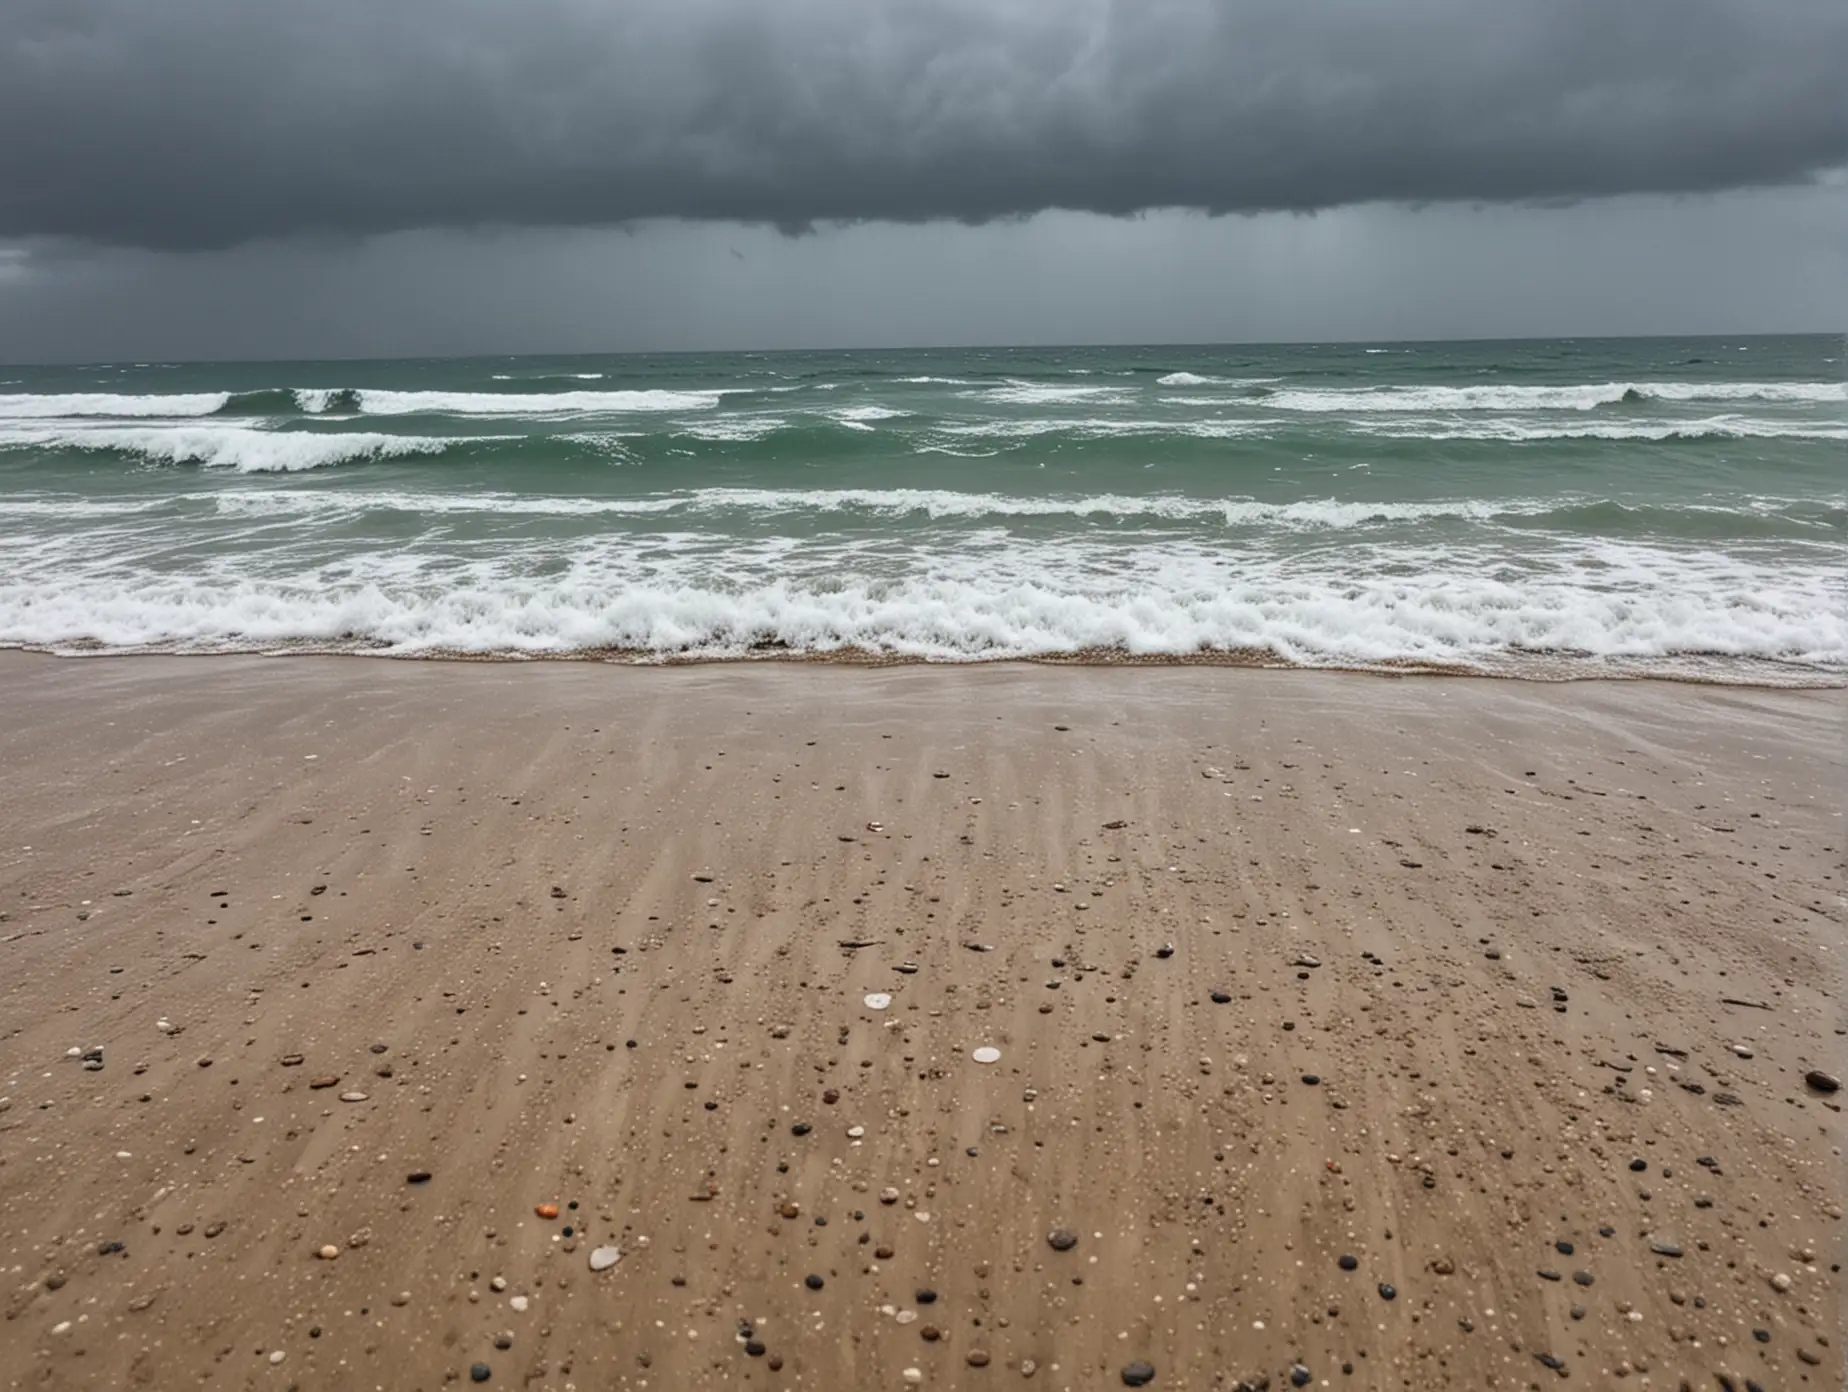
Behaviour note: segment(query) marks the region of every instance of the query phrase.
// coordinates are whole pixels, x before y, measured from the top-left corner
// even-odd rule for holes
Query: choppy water
[[[1421,664],[1536,675],[1650,671],[1722,679],[1834,681],[1848,673],[1844,565],[1848,526],[1848,409],[1840,339],[1814,337],[1278,347],[980,350],[0,368],[0,644],[69,651],[338,649],[417,654],[718,656],[842,651],[941,659],[1071,655],[1223,656],[1306,665]]]

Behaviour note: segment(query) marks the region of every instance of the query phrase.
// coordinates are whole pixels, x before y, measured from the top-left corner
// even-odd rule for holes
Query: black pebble
[[[409,1173],[406,1177],[406,1182],[415,1185],[429,1182],[432,1177],[431,1172],[421,1170]]]
[[[818,1290],[822,1289],[825,1283],[822,1277],[816,1274],[811,1274],[805,1278],[805,1285],[812,1290]]]
[[[1222,991],[1212,991],[1210,999],[1217,1004],[1229,1004],[1232,998],[1229,994]]]
[[[1644,1172],[1647,1168],[1647,1162],[1639,1158],[1631,1160],[1629,1167],[1632,1172]]]
[[[1560,1240],[1555,1243],[1556,1251],[1564,1255],[1571,1255],[1575,1252],[1574,1244],[1569,1241],[1564,1240]]]
[[[1141,1360],[1127,1364],[1123,1367],[1120,1374],[1122,1383],[1130,1387],[1142,1387],[1153,1381],[1156,1375],[1154,1366]]]
[[[1572,1280],[1582,1287],[1588,1287],[1593,1284],[1594,1278],[1591,1272],[1582,1270],[1574,1272]]]
[[[470,1380],[477,1383],[484,1383],[491,1378],[491,1369],[487,1364],[478,1362],[470,1366]]]
[[[938,1298],[937,1291],[927,1288],[917,1290],[915,1298],[918,1304],[923,1305],[934,1304]]]
[[[1389,1301],[1395,1300],[1397,1293],[1396,1288],[1392,1285],[1388,1283],[1381,1283],[1378,1288],[1378,1292],[1382,1299]]]
[[[630,1039],[625,1042],[625,1048],[633,1049],[638,1047],[638,1042],[634,1039]]]
[[[1766,1343],[1770,1342],[1771,1336],[1769,1331],[1761,1328],[1753,1330],[1753,1336],[1755,1340],[1761,1343]]]
[[[1613,1227],[1607,1226],[1602,1226],[1598,1231],[1600,1236],[1607,1238],[1614,1236],[1616,1231]]]
[[[1541,1279],[1553,1282],[1559,1282],[1562,1278],[1561,1273],[1555,1271],[1542,1269],[1536,1273]]]
[[[1314,1086],[1319,1084],[1321,1080],[1318,1074],[1304,1074],[1302,1077],[1302,1082],[1307,1085]]]
[[[766,1346],[760,1341],[753,1339],[746,1341],[745,1350],[750,1357],[762,1357],[766,1351]]]
[[[1565,1365],[1562,1360],[1549,1353],[1541,1353],[1536,1355],[1537,1359],[1545,1366],[1553,1371],[1562,1371]]]
[[[1290,1380],[1293,1387],[1305,1387],[1312,1379],[1312,1375],[1307,1368],[1299,1364],[1292,1367],[1290,1371]]]
[[[1357,1259],[1351,1255],[1341,1255],[1338,1260],[1338,1264],[1341,1269],[1345,1271],[1352,1271],[1357,1269],[1358,1265]]]
[[[809,1134],[812,1128],[808,1123],[799,1122],[792,1125],[791,1130],[792,1135],[799,1137]]]

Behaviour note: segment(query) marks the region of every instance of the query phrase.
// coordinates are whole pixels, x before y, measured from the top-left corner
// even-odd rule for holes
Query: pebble
[[[1792,1285],[1792,1280],[1789,1275],[1782,1273],[1777,1273],[1770,1278],[1770,1283],[1773,1288],[1781,1293],[1789,1291]]]
[[[325,1244],[318,1249],[317,1255],[320,1259],[331,1261],[337,1259],[340,1254],[340,1248],[333,1244]]]
[[[1141,1387],[1153,1382],[1157,1372],[1151,1364],[1138,1360],[1125,1365],[1121,1370],[1120,1376],[1123,1384],[1130,1387]]]
[[[1378,1288],[1378,1292],[1382,1299],[1389,1301],[1395,1300],[1397,1295],[1396,1287],[1388,1283],[1381,1283]]]
[[[1215,1004],[1226,1004],[1231,1002],[1232,998],[1229,994],[1223,991],[1213,991],[1209,997]]]
[[[1308,1385],[1312,1379],[1312,1375],[1306,1367],[1300,1364],[1295,1364],[1290,1370],[1290,1380],[1293,1387],[1302,1387]]]
[[[986,1064],[997,1062],[1001,1057],[1001,1050],[992,1046],[982,1046],[973,1050],[971,1056],[975,1062]]]
[[[492,1377],[491,1368],[485,1363],[477,1362],[470,1367],[470,1380],[477,1383],[484,1383]]]
[[[966,1362],[969,1366],[978,1368],[987,1366],[990,1361],[990,1356],[987,1352],[977,1349],[969,1352],[966,1356]]]
[[[524,1313],[529,1309],[529,1298],[523,1294],[510,1297],[509,1305],[515,1312]]]
[[[825,1284],[824,1278],[817,1274],[810,1274],[805,1279],[805,1284],[809,1290],[822,1290]]]
[[[1654,1254],[1666,1257],[1677,1258],[1683,1256],[1683,1250],[1679,1245],[1665,1242],[1651,1242],[1650,1251]]]
[[[593,1249],[589,1256],[589,1268],[594,1271],[602,1271],[614,1266],[621,1256],[620,1250],[613,1246],[603,1246]]]
[[[1338,1264],[1340,1268],[1345,1271],[1353,1271],[1357,1269],[1358,1265],[1358,1260],[1353,1256],[1344,1254],[1338,1258]]]
[[[890,1006],[892,998],[888,993],[878,992],[869,993],[863,997],[863,1004],[868,1010],[881,1011],[885,1010]]]
[[[365,1102],[369,1095],[362,1091],[353,1090],[341,1093],[339,1098],[342,1102],[351,1103]]]
[[[278,1365],[285,1361],[286,1356],[286,1352],[281,1350],[277,1350],[270,1353],[268,1357],[268,1362],[272,1365]]]
[[[407,1173],[406,1180],[407,1184],[418,1185],[429,1182],[432,1177],[431,1171],[423,1170],[418,1170]]]
[[[1077,1234],[1067,1229],[1059,1228],[1049,1233],[1047,1240],[1049,1245],[1056,1251],[1069,1251],[1077,1245],[1079,1240]]]
[[[1841,1085],[1838,1079],[1830,1074],[1821,1070],[1813,1070],[1806,1073],[1805,1082],[1811,1088],[1819,1092],[1832,1094],[1838,1091]]]

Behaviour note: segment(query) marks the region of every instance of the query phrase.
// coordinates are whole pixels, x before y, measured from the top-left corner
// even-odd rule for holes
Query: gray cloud
[[[0,22],[0,237],[67,237],[162,249],[216,248],[267,237],[493,225],[593,226],[660,217],[764,222],[791,229],[826,221],[989,221],[1058,208],[1120,215],[1167,206],[1223,213],[1325,208],[1366,201],[1535,200],[1792,184],[1848,162],[1848,5],[1832,0],[844,0],[13,0]]]

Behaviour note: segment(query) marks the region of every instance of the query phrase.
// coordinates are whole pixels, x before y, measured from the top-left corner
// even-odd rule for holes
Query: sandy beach
[[[1648,683],[1566,684],[1234,670],[405,663],[343,658],[55,658],[0,652],[0,1386],[434,1389],[471,1380],[536,1389],[1119,1387],[1216,1388],[1842,1387],[1842,1115],[1805,1074],[1843,1072],[1844,693]]]

